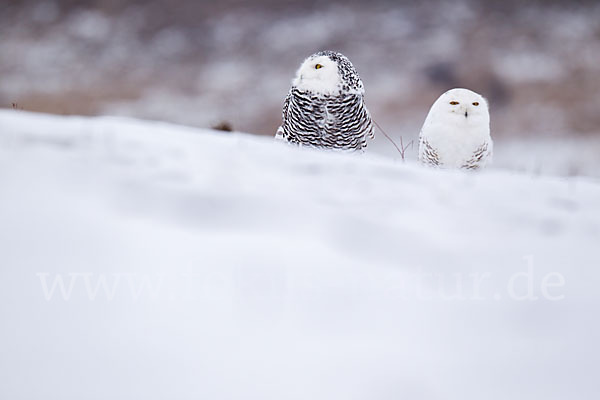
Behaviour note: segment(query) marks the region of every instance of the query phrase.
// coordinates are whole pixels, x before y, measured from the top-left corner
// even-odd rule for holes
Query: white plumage
[[[493,142],[490,135],[490,120],[487,101],[479,94],[467,89],[457,88],[448,91],[441,95],[432,106],[426,118],[420,134],[419,145],[419,160],[426,165],[448,168],[478,169],[484,167],[491,159],[493,148]]]

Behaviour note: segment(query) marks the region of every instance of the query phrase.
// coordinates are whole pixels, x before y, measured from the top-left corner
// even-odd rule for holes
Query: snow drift
[[[0,398],[89,399],[163,398],[258,399],[595,399],[600,392],[596,375],[599,295],[594,282],[598,279],[600,227],[600,184],[593,179],[532,176],[491,169],[478,174],[432,170],[375,156],[359,156],[292,148],[268,139],[117,118],[60,117],[0,110]]]

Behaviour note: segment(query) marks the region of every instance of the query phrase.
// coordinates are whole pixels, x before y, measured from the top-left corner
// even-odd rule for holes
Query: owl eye
[[[318,69],[323,68],[323,65],[319,64],[316,64],[315,67],[315,69]]]
[[[460,103],[456,101],[452,101],[448,104],[454,105],[458,105]]]
[[[479,102],[473,102],[472,104],[475,106],[479,106]]]

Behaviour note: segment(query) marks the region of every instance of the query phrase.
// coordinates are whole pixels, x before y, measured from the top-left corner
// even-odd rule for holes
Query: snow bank
[[[492,169],[476,174],[429,170],[375,156],[358,156],[291,148],[264,138],[192,129],[173,125],[116,118],[75,118],[0,110],[0,398],[89,399],[163,398],[256,399],[595,399],[600,392],[596,373],[598,324],[595,320],[599,297],[594,281],[599,278],[600,184],[590,179],[531,176]]]

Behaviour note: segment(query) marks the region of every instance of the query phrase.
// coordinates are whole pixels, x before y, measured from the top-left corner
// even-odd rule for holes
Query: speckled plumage
[[[301,66],[284,103],[282,116],[283,122],[278,131],[278,136],[289,143],[306,146],[331,149],[358,150],[367,146],[367,139],[373,137],[373,127],[370,115],[364,103],[364,90],[362,82],[350,61],[340,53],[325,51],[314,54],[306,59]],[[318,64],[322,66],[313,71]]]

